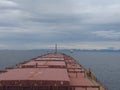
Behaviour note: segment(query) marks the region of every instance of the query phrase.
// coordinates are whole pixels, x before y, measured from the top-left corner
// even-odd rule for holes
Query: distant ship
[[[11,68],[7,68],[4,70],[0,72],[0,90],[106,90],[106,88],[99,82],[98,82],[93,73],[89,70],[87,70],[77,62],[71,57],[63,53],[60,53],[56,52],[54,53],[48,53],[37,57],[27,61],[21,63],[16,65],[16,66]]]

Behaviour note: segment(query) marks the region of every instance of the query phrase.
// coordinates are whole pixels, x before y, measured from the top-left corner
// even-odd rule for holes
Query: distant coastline
[[[116,50],[106,49],[98,49],[100,50],[96,49],[89,49],[91,50],[87,49],[58,49],[58,52],[65,52],[63,51],[67,52],[71,52],[72,50],[72,53],[77,52],[120,52],[120,49]],[[54,52],[54,49],[38,49],[24,50],[15,50],[3,49],[4,50],[0,50],[1,51],[39,51],[50,52]]]
[[[83,49],[77,50],[77,49],[73,51],[75,51],[88,52],[120,52],[120,50],[116,50],[104,49],[96,50],[98,49],[86,50],[88,49],[81,50]]]

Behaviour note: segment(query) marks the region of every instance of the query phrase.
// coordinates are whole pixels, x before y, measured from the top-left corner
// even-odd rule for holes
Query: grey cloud
[[[17,27],[19,25],[12,23],[4,22],[0,22],[0,27]]]
[[[90,42],[97,42],[95,41],[104,42],[102,41],[109,42],[114,41],[118,42],[120,38],[119,28],[120,20],[120,1],[118,0],[111,1],[105,0],[98,1],[94,0],[88,1],[90,0],[62,0],[58,1],[54,0],[34,0],[36,1],[30,0],[1,0],[0,3],[0,41],[2,42],[1,49],[3,45],[3,44],[8,43],[11,45],[19,46],[19,44],[24,43],[24,46],[28,46],[27,42],[28,43],[32,45],[29,47],[33,47],[32,46],[33,45],[37,46],[37,42],[44,43],[44,44],[63,43],[64,45],[68,43]],[[85,44],[83,45],[87,45],[87,44],[93,46],[89,43]],[[9,49],[9,46],[5,46],[8,47]],[[88,46],[85,47],[88,48]],[[96,46],[97,48],[97,43]]]
[[[96,35],[96,36],[110,39],[115,39],[113,40],[117,39],[115,40],[120,40],[120,31],[108,30],[110,31],[96,31],[92,33]]]
[[[43,16],[36,18],[38,17],[33,17],[27,20],[29,20],[33,22],[47,23],[52,24],[52,23],[56,24],[60,23],[58,24],[66,24],[64,23],[69,24],[73,24],[80,23],[80,19],[81,20],[83,19],[76,16],[75,18],[75,16],[65,15],[58,15],[54,14],[56,15],[49,15]]]
[[[8,0],[1,0],[0,3],[0,7],[14,7],[18,6],[18,4],[12,1]]]

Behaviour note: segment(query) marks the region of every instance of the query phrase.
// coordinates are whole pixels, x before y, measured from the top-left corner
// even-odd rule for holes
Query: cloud
[[[20,48],[19,44],[24,44],[25,47],[34,48],[39,46],[36,44],[40,44],[42,48],[46,45],[51,45],[55,43],[60,43],[64,46],[68,46],[71,45],[71,49],[73,47],[78,47],[77,45],[73,45],[72,47],[71,43],[72,43],[76,44],[84,42],[91,42],[93,43],[97,41],[102,42],[106,41],[106,42],[115,41],[113,42],[118,42],[120,38],[120,34],[119,29],[120,29],[119,25],[120,21],[120,10],[119,12],[120,6],[120,1],[118,0],[111,1],[105,0],[97,1],[93,0],[89,1],[90,0],[62,0],[58,1],[54,0],[34,0],[36,1],[30,0],[0,0],[0,44],[1,48],[14,48],[12,47]],[[94,46],[97,46],[99,44],[95,43],[96,45],[84,44],[86,48],[93,47],[98,48]],[[106,46],[105,42],[103,45],[101,45],[102,47]],[[25,48],[23,47],[21,46],[21,48]],[[36,43],[39,42],[41,43]]]
[[[94,34],[99,37],[111,39],[120,39],[120,31],[108,30],[110,31],[99,31],[91,32]]]
[[[18,5],[18,4],[12,1],[8,0],[0,0],[0,9],[9,8],[17,7]]]
[[[99,1],[92,0],[90,1],[86,0],[82,1],[78,0],[75,2],[74,0],[74,6],[73,6],[75,11],[73,12],[76,14],[80,15],[81,18],[81,15],[84,19],[83,18],[83,23],[94,24],[106,24],[113,23],[117,22],[116,23],[120,22],[120,16],[119,18],[120,12],[119,13],[120,5],[120,1],[116,0],[114,2],[111,0],[110,1],[106,0],[107,1],[102,0],[98,2]]]
[[[120,42],[80,42],[78,43],[57,43],[58,47],[58,49],[91,49],[89,50],[94,49],[112,49],[110,48],[115,49],[117,49],[115,50],[120,49],[119,45],[120,47]],[[41,49],[41,48],[45,49],[49,48],[50,49],[54,49],[55,43],[50,43],[50,42],[46,44],[46,43],[37,42],[33,43],[17,43],[19,44],[15,43],[11,43],[8,42],[0,44],[0,48],[5,49],[16,49],[17,50],[24,49],[22,50],[27,49]],[[8,43],[9,45],[10,46],[7,45]]]

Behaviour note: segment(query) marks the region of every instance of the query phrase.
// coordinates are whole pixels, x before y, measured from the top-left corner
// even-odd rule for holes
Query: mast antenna
[[[57,53],[57,44],[55,44],[55,53]]]

